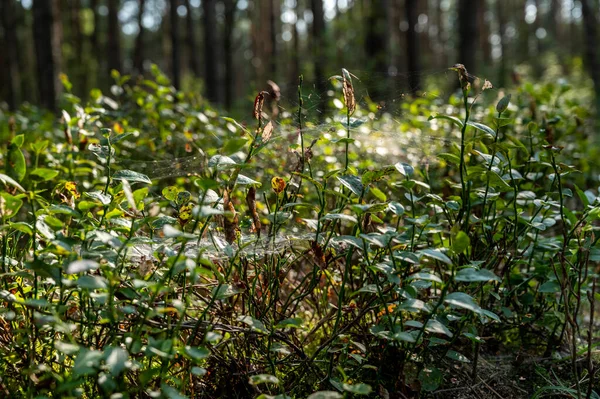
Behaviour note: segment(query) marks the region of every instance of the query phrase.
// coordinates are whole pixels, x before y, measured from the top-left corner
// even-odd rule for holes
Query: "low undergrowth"
[[[600,251],[597,221],[600,217],[595,147],[589,145],[588,114],[564,84],[526,85],[512,94],[500,94],[486,81],[474,81],[463,66],[456,65],[461,91],[446,104],[423,98],[403,103],[405,119],[387,148],[397,145],[397,160],[368,151],[376,134],[390,129],[390,122],[372,102],[357,104],[351,72],[332,77],[330,103],[344,108],[324,125],[313,125],[300,78],[297,110],[276,116],[277,87],[258,94],[252,107],[253,125],[221,117],[200,99],[173,91],[167,79],[156,69],[154,79],[133,83],[117,73],[110,97],[94,90],[89,105],[66,92],[61,119],[24,107],[15,115],[0,114],[4,149],[1,199],[0,390],[10,397],[188,397],[335,398],[365,395],[373,397],[540,397],[552,394],[578,398],[598,398],[598,264]],[[441,140],[418,142],[430,153],[423,161],[403,139],[433,136]]]

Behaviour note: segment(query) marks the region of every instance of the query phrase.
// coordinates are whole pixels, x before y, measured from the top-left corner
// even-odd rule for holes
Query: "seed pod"
[[[344,100],[348,110],[348,114],[351,115],[353,114],[356,108],[356,104],[354,94],[354,90],[350,73],[346,69],[342,69],[342,80]]]
[[[269,121],[267,125],[264,127],[261,135],[261,139],[263,143],[265,143],[269,141],[272,135],[274,129],[273,126],[272,121]]]
[[[258,120],[262,120],[262,110],[264,102],[264,95],[269,93],[262,91],[260,92],[259,92],[255,99],[254,104],[253,117]]]
[[[267,83],[269,87],[269,91],[268,93],[274,101],[278,102],[279,101],[281,97],[280,88],[276,83],[268,79]]]
[[[260,219],[256,207],[256,188],[253,186],[251,186],[248,191],[246,198],[246,202],[248,206],[253,221],[252,230],[257,233],[257,236],[260,237],[261,225]]]
[[[468,78],[468,73],[465,66],[462,64],[455,64],[451,69],[457,72],[459,76],[459,80],[462,88],[464,92],[465,91],[470,89],[470,84]]]

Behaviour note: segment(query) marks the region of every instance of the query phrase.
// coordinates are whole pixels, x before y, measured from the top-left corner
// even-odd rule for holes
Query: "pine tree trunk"
[[[121,59],[121,54],[120,35],[121,31],[118,18],[119,0],[108,0],[108,34],[107,51],[108,69],[109,77],[112,70],[116,70],[121,72],[122,68]]]
[[[237,0],[225,0],[225,15],[224,38],[225,66],[225,105],[228,110],[232,108],[234,99],[235,75],[233,59],[233,31],[235,19],[235,11],[237,7]]]
[[[600,60],[598,57],[597,45],[598,47],[598,32],[597,28],[598,22],[594,9],[590,5],[589,0],[581,0],[583,20],[584,20],[585,44],[585,57],[588,69],[592,79],[594,86],[596,101],[596,117],[598,126],[600,127]]]
[[[38,85],[41,105],[50,110],[57,111],[57,97],[60,92],[60,87],[58,75],[61,69],[61,51],[60,42],[61,38],[60,11],[58,5],[58,0],[34,0],[32,8],[33,12],[34,20],[33,26],[35,47],[37,62]]]
[[[197,53],[198,49],[197,46],[196,41],[192,8],[190,4],[189,0],[185,0],[184,2],[186,9],[186,28],[187,32],[186,35],[186,39],[189,55],[189,67],[195,77],[199,77],[201,73],[199,66],[198,58]]]
[[[408,29],[406,33],[406,55],[409,80],[409,89],[412,94],[416,94],[420,87],[420,77],[419,73],[420,67],[419,37],[416,31],[416,26],[418,21],[417,8],[417,0],[405,0],[405,11],[408,24]]]
[[[6,49],[2,53],[2,63],[0,63],[4,72],[3,81],[4,94],[10,110],[15,110],[19,102],[18,97],[18,92],[17,83],[20,81],[19,74],[16,29],[17,29],[16,21],[15,6],[13,1],[4,1],[0,3],[0,23],[3,29],[4,34],[2,42],[2,48]]]
[[[457,62],[465,65],[465,66],[469,72],[476,72],[477,68],[476,62],[477,58],[478,29],[477,18],[477,9],[481,0],[459,0],[459,18],[459,56]]]
[[[179,28],[179,24],[177,11],[179,0],[170,0],[170,14],[169,12],[170,20],[171,46],[172,70],[172,74],[173,84],[176,89],[180,89],[181,79],[180,56]]]
[[[326,84],[324,76],[324,67],[323,65],[325,57],[324,48],[325,21],[324,22],[323,1],[321,0],[311,0],[311,7],[313,16],[312,29],[312,34],[314,69],[314,77],[317,94],[320,99],[319,109],[322,111],[318,114],[323,116],[326,103],[326,97],[325,93],[326,89]]]
[[[217,48],[216,37],[216,32],[217,26],[216,21],[215,0],[202,0],[204,15],[204,45],[206,73],[205,72],[206,97],[211,101],[215,103],[217,102],[219,97],[218,92]]]
[[[138,16],[137,20],[138,28],[138,33],[136,37],[134,51],[133,68],[137,74],[144,74],[144,37],[143,16],[145,8],[145,0],[139,0],[138,7]]]

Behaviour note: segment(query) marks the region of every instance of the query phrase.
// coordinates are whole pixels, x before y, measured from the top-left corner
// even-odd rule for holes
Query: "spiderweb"
[[[404,161],[416,166],[435,163],[437,154],[445,147],[457,142],[459,138],[455,129],[445,129],[436,121],[426,121],[432,108],[441,112],[453,110],[441,108],[458,88],[457,72],[445,69],[405,74],[388,75],[352,69],[357,110],[351,118],[353,143],[361,152],[382,162],[389,158],[389,163]],[[299,105],[297,83],[279,84],[281,99],[276,103],[267,99],[263,110],[275,125],[274,138],[293,145],[301,132],[307,145],[318,139],[334,140],[345,137],[346,115],[341,96],[341,85],[336,87],[328,78],[318,82],[304,80],[302,91],[303,104],[302,129],[298,129],[297,113]],[[177,158],[136,161],[117,157],[117,163],[122,167],[140,172],[155,180],[201,173],[206,162],[204,153]],[[249,98],[247,110],[238,113],[247,117],[238,120],[252,127],[255,123],[251,118],[251,101]],[[476,84],[483,83],[483,78],[470,75],[471,80]],[[421,82],[418,87],[411,87],[412,82],[417,81]],[[333,71],[333,76],[341,71]],[[319,87],[325,88],[319,92]]]

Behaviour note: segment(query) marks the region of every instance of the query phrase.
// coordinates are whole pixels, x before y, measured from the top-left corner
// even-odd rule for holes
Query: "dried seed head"
[[[269,141],[272,135],[274,129],[271,121],[269,121],[267,125],[264,127],[261,135],[261,139],[263,143],[265,143]]]
[[[342,69],[342,80],[344,100],[348,110],[348,114],[351,115],[353,114],[356,108],[356,104],[354,94],[354,90],[350,73],[346,69]]]
[[[493,87],[492,83],[488,80],[486,78],[482,87],[482,91],[484,91],[488,89],[492,89]]]
[[[462,88],[464,92],[465,91],[470,89],[470,83],[468,79],[468,73],[465,66],[462,64],[456,64],[451,68],[449,69],[456,71],[458,71],[457,72],[459,76],[459,80]]]
[[[264,102],[264,98],[265,94],[269,94],[265,91],[261,91],[256,97],[254,103],[253,115],[254,119],[261,120],[262,120],[262,110]]]
[[[276,83],[268,79],[267,83],[269,87],[269,91],[268,93],[274,101],[278,102],[279,101],[281,97],[280,88]]]
[[[253,186],[251,186],[248,191],[246,198],[246,202],[250,211],[253,222],[251,230],[257,233],[257,236],[260,237],[261,224],[259,216],[256,207],[256,188]]]

